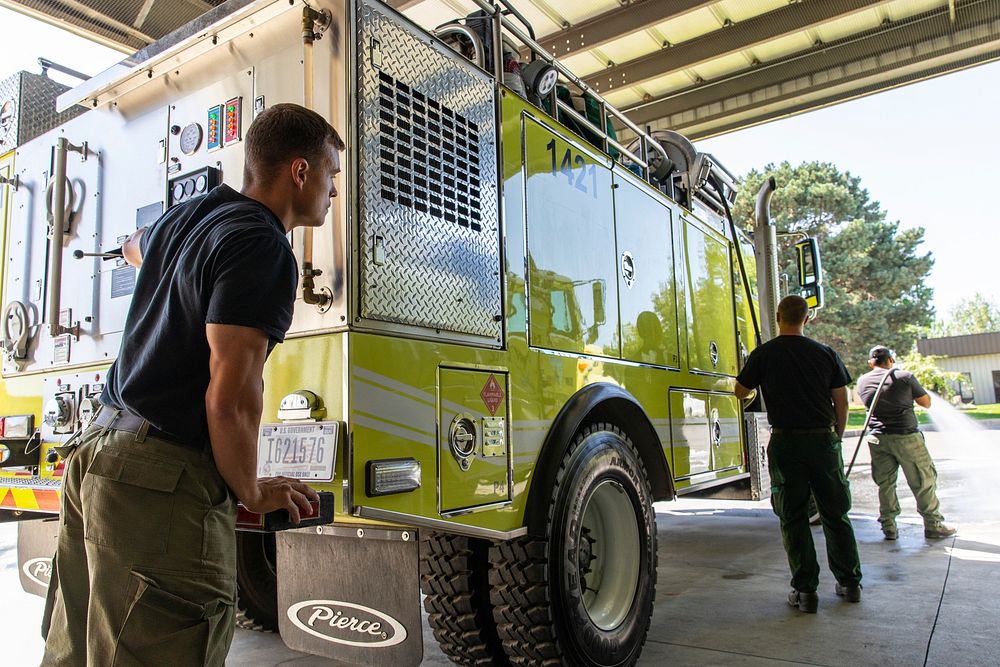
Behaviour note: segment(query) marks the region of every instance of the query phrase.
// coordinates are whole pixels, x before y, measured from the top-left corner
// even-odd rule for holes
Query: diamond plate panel
[[[465,62],[434,49],[425,35],[385,15],[375,6],[359,1],[358,61],[359,73],[358,120],[360,142],[360,227],[359,231],[361,316],[377,320],[500,339],[501,316],[495,89],[490,80]]]
[[[4,153],[21,145],[57,126],[77,116],[86,110],[82,107],[74,107],[62,113],[57,113],[55,103],[57,96],[70,88],[43,76],[21,71],[0,82],[0,153]]]

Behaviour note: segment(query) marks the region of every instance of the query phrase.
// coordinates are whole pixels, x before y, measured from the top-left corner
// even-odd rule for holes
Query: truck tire
[[[424,605],[429,617],[429,624],[443,653],[455,664],[479,667],[507,667],[509,663],[498,636],[490,602],[489,583],[489,542],[480,539],[437,533],[425,533],[421,540],[420,570],[422,590],[425,596]]]
[[[237,531],[237,624],[241,627],[254,630],[276,632],[278,628],[276,558],[275,537],[273,533],[261,533]]]
[[[490,550],[493,611],[503,646],[513,665],[578,665],[582,667],[627,666],[635,664],[643,647],[651,619],[655,590],[657,557],[655,516],[649,484],[641,458],[623,431],[610,424],[589,425],[575,437],[560,466],[549,508],[545,537],[527,536],[494,545]]]

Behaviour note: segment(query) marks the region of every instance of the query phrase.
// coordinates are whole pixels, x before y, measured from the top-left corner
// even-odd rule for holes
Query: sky
[[[792,165],[814,160],[830,162],[860,178],[871,198],[880,202],[890,221],[899,221],[902,228],[922,227],[927,231],[921,251],[930,251],[936,259],[928,284],[934,288],[934,304],[940,318],[955,304],[978,291],[996,302],[1000,302],[995,240],[1000,239],[1000,216],[991,201],[1000,186],[1000,125],[995,118],[1000,105],[1000,63],[992,63],[699,142],[698,149],[712,153],[735,174],[788,160]]]
[[[793,164],[814,160],[829,161],[859,177],[871,196],[903,227],[924,227],[927,235],[921,250],[930,251],[937,260],[928,282],[934,289],[934,304],[940,316],[977,291],[1000,303],[1000,285],[996,278],[994,239],[999,238],[1000,215],[990,202],[1000,184],[1000,124],[995,120],[1000,104],[1000,63],[994,63],[703,141],[697,148],[712,153],[735,174],[787,160]],[[36,60],[40,55],[90,75],[96,74],[122,59],[122,54],[0,7],[0,40],[5,44],[4,59],[0,63],[0,80],[19,70],[39,72]],[[54,73],[52,77],[72,85],[73,79]]]

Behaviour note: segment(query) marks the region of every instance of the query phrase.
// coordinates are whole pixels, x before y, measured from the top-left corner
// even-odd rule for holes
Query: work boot
[[[810,592],[800,591],[793,589],[788,596],[788,601],[789,605],[796,608],[805,613],[816,613],[818,608],[818,602],[819,600],[817,592]]]
[[[842,585],[838,582],[835,587],[836,595],[845,598],[848,602],[857,603],[861,601],[862,584],[846,585]]]
[[[895,524],[883,524],[882,531],[884,535],[884,539],[889,541],[893,541],[897,540],[898,536],[897,528]]]
[[[930,539],[942,539],[954,536],[958,530],[941,523],[935,525],[925,526],[925,538]]]

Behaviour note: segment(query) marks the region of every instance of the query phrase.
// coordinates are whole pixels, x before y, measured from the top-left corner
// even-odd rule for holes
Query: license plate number
[[[258,449],[258,477],[282,476],[313,481],[332,481],[339,426],[337,422],[317,422],[304,424],[266,424],[261,426]]]

